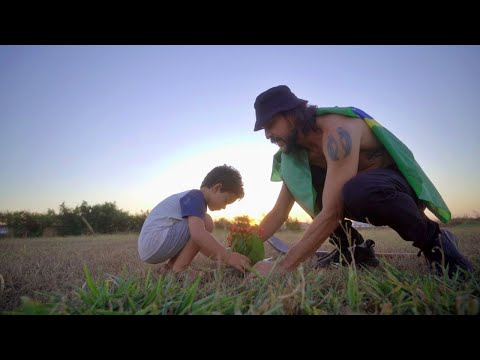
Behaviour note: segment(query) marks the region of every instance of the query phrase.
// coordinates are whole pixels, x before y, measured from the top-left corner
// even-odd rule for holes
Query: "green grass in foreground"
[[[190,280],[185,276],[159,275],[155,277],[149,272],[145,278],[123,278],[112,276],[104,281],[95,281],[85,266],[86,286],[76,289],[76,296],[66,301],[60,294],[48,294],[49,301],[40,303],[24,297],[18,310],[8,313],[13,314],[172,314],[180,315],[189,314],[395,314],[479,314],[479,303],[480,287],[478,281],[478,270],[463,282],[456,279],[441,278],[428,274],[419,275],[411,272],[398,270],[382,259],[381,268],[373,271],[344,267],[333,270],[306,270],[302,267],[284,277],[274,276],[250,279],[226,268],[216,269]]]
[[[194,281],[182,276],[163,276],[158,273],[159,266],[142,263],[138,258],[137,247],[138,234],[122,234],[88,237],[4,239],[0,240],[0,314],[7,314],[475,314],[479,314],[480,244],[480,225],[457,225],[450,229],[458,236],[460,250],[475,263],[475,271],[462,282],[455,279],[438,278],[428,273],[424,257],[416,257],[417,249],[387,228],[361,229],[363,236],[375,240],[377,252],[411,253],[408,255],[380,257],[381,267],[370,271],[345,268],[313,269],[311,261],[307,261],[296,271],[283,277],[248,279],[231,269],[217,268],[213,262],[199,254],[192,263],[193,269],[202,271],[202,276]],[[277,235],[291,245],[300,238],[303,232],[286,232]],[[226,231],[216,230],[214,235],[221,242],[225,243]],[[266,244],[266,257],[277,257],[278,253]],[[332,245],[326,243],[321,249],[330,250]]]

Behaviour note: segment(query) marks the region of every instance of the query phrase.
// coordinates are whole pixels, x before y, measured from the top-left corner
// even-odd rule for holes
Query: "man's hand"
[[[244,271],[246,267],[250,265],[250,259],[247,257],[237,252],[232,252],[228,254],[227,255],[226,260],[226,264],[240,271]]]
[[[273,267],[274,263],[269,261],[260,261],[256,263],[253,268],[262,276],[267,276],[270,272]]]

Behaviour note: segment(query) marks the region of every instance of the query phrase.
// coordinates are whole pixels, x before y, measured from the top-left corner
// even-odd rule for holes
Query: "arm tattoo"
[[[335,161],[339,160],[338,149],[338,145],[335,139],[332,135],[328,135],[327,144],[327,148],[330,158]]]
[[[337,132],[345,154],[344,157],[346,157],[351,154],[352,146],[352,142],[351,137],[348,131],[341,127],[337,127]]]

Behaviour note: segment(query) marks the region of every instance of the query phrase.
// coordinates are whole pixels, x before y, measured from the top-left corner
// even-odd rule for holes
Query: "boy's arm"
[[[222,261],[231,266],[239,270],[243,270],[244,267],[250,263],[250,261],[246,256],[233,252],[227,252],[226,248],[219,243],[205,228],[204,222],[201,218],[194,216],[188,216],[188,224],[192,241],[194,241],[200,248],[200,252],[201,252],[208,257],[213,259]]]
[[[270,238],[280,227],[288,218],[288,216],[294,204],[294,198],[288,189],[284,182],[276,202],[273,208],[264,218],[261,222],[259,226],[263,229],[263,239],[264,241]]]

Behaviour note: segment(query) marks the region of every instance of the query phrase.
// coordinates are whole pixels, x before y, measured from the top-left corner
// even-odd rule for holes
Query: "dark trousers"
[[[440,231],[438,223],[428,218],[424,213],[425,206],[417,197],[414,191],[396,167],[392,166],[388,168],[376,169],[360,173],[348,181],[344,186],[342,192],[344,207],[344,216],[350,219],[371,224],[377,226],[388,226],[397,232],[404,240],[413,242],[413,246],[423,250],[431,249],[434,238]],[[351,240],[358,244],[363,242],[363,238],[351,225],[349,221],[344,220],[331,236],[332,240],[341,246],[349,246],[348,237],[345,233],[344,228],[351,228]],[[321,196],[325,179],[325,172],[322,168],[312,167],[312,181],[318,192],[317,203],[321,209]]]

